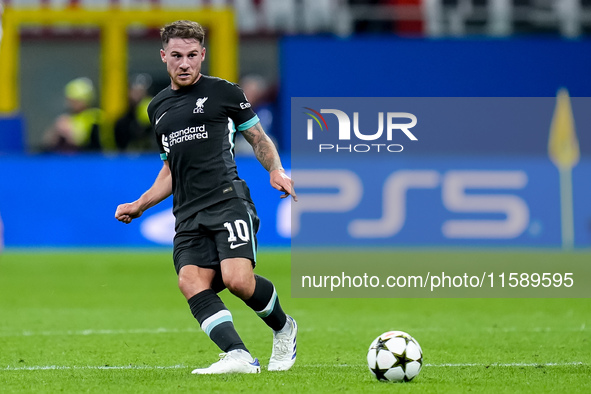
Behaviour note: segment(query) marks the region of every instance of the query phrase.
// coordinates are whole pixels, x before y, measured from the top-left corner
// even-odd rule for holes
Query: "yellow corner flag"
[[[550,133],[548,148],[550,158],[555,165],[560,169],[572,168],[578,163],[580,155],[578,142],[576,134],[572,110],[568,92],[564,87],[558,91],[556,105],[553,116]]]
[[[560,192],[562,246],[564,250],[572,250],[575,243],[572,174],[572,169],[578,163],[580,156],[579,146],[575,130],[574,119],[569,95],[566,89],[562,87],[557,94],[556,105],[553,116],[550,132],[548,148],[550,158],[559,170]]]

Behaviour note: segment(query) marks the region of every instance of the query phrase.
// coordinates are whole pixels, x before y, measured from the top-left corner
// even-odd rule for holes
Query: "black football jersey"
[[[154,97],[148,108],[148,114],[155,132],[162,160],[167,160],[172,174],[173,209],[178,223],[201,209],[220,201],[235,197],[249,198],[247,187],[238,176],[234,156],[235,133],[253,127],[259,120],[240,87],[235,84],[219,78],[202,75],[195,84],[174,91],[169,86]]]

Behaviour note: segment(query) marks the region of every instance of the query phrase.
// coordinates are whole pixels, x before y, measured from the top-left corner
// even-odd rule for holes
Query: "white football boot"
[[[220,354],[220,360],[207,368],[196,369],[192,371],[192,374],[217,374],[240,373],[260,373],[260,364],[257,358],[253,359],[249,353],[241,349],[237,349],[229,352]]]
[[[285,371],[290,369],[294,365],[296,358],[296,339],[298,327],[294,319],[288,314],[286,324],[282,330],[274,332],[273,349],[268,368],[269,371]]]

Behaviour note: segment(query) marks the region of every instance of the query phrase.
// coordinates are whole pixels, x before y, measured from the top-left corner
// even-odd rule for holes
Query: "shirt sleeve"
[[[168,147],[168,143],[167,139],[165,135],[159,135],[159,134],[155,132],[155,136],[159,149],[160,154],[160,158],[164,161],[168,159],[168,151],[169,151]]]
[[[234,123],[238,131],[243,131],[253,126],[260,120],[253,110],[250,103],[241,88],[237,84],[229,83],[227,94],[228,116]]]
[[[154,137],[158,145],[160,154],[160,158],[164,161],[168,159],[168,154],[167,150],[168,148],[168,144],[164,135],[160,136],[156,131],[156,122],[155,118],[156,106],[155,104],[156,100],[152,99],[152,101],[148,104],[147,108],[147,112],[150,123],[154,132]]]

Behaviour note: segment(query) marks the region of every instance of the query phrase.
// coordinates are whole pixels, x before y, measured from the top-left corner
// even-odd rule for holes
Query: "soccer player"
[[[251,145],[257,158],[270,175],[271,186],[284,193],[281,198],[291,196],[297,202],[292,180],[285,174],[276,148],[262,128],[247,99],[238,85],[219,78],[201,74],[201,65],[205,58],[204,30],[200,24],[190,21],[176,21],[161,29],[161,59],[166,65],[172,84],[154,97],[148,108],[148,113],[156,134],[163,165],[153,185],[136,201],[118,206],[114,217],[126,224],[141,216],[143,212],[173,194],[173,212],[176,218],[173,257],[180,290],[187,299],[191,311],[205,333],[223,352],[220,360],[207,368],[195,369],[193,374],[260,373],[260,362],[252,356],[234,328],[232,316],[216,293],[225,288],[245,302],[274,331],[273,349],[267,370],[281,371],[290,369],[295,362],[297,325],[293,318],[285,314],[280,305],[274,285],[265,278],[254,274],[259,220],[246,183],[238,177],[233,152],[235,130],[240,131]]]

